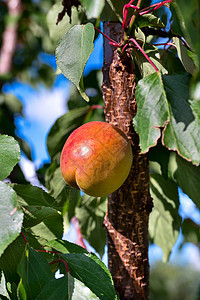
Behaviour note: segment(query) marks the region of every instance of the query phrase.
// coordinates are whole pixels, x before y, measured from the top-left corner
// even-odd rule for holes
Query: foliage
[[[78,10],[72,6],[72,21],[70,25],[67,14],[56,26],[57,15],[62,9],[60,1],[31,1],[23,0],[23,9],[17,21],[18,29],[18,37],[11,70],[7,73],[0,76],[1,93],[0,98],[0,194],[0,223],[1,227],[0,240],[0,298],[8,299],[78,299],[82,293],[85,299],[117,299],[112,279],[108,270],[96,255],[79,246],[62,240],[65,227],[75,215],[79,219],[80,228],[84,237],[102,257],[105,244],[105,233],[102,224],[106,209],[106,198],[95,198],[84,195],[68,186],[62,180],[59,167],[60,153],[66,139],[75,128],[89,121],[104,120],[102,105],[101,82],[98,71],[94,71],[83,78],[84,67],[93,49],[100,21],[122,21],[124,26],[124,39],[121,44],[110,41],[118,49],[119,53],[131,48],[136,71],[137,82],[136,97],[138,108],[136,117],[133,121],[135,128],[139,135],[141,152],[149,152],[150,162],[150,177],[151,193],[154,203],[154,208],[150,218],[149,232],[151,241],[159,245],[163,251],[163,260],[167,261],[181,229],[184,236],[184,241],[199,245],[199,226],[189,219],[182,221],[179,215],[179,205],[178,186],[192,199],[196,206],[200,207],[199,197],[200,163],[200,99],[199,92],[200,78],[199,65],[200,49],[198,7],[194,0],[190,2],[177,0],[169,4],[172,14],[169,31],[165,31],[167,16],[166,7],[143,14],[137,14],[135,21],[129,24],[123,21],[123,5],[129,1],[101,0],[82,0]],[[72,87],[67,113],[56,120],[48,135],[47,145],[51,161],[39,171],[42,188],[33,186],[26,182],[19,167],[20,151],[31,160],[31,153],[28,144],[16,135],[15,116],[23,113],[22,105],[16,97],[5,93],[4,87],[7,82],[11,84],[17,80],[35,85],[42,82],[49,86],[53,85],[54,73],[52,68],[42,61],[40,54],[44,52],[52,53],[56,48],[57,67],[77,88]],[[0,48],[3,43],[3,34],[7,25],[9,14],[4,0],[0,5],[0,18],[2,25],[0,32]],[[158,36],[168,38],[171,43],[162,49],[156,45]],[[63,276],[56,280],[55,274],[59,269]],[[151,1],[144,1],[143,13]],[[127,19],[133,15],[133,9],[129,8]],[[162,280],[162,298],[165,285]],[[152,283],[152,298],[155,291]],[[86,103],[83,98],[90,101]]]
[[[186,299],[194,300],[199,299],[199,291],[200,285],[199,276],[199,272],[190,268],[189,266],[182,266],[167,264],[156,263],[151,270],[151,274],[150,279],[151,277],[150,288],[150,300],[162,299],[166,300],[175,299],[181,299],[188,300]]]

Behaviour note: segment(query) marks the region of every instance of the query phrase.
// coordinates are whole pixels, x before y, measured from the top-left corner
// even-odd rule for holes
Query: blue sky
[[[22,101],[24,108],[24,117],[16,117],[17,134],[26,140],[31,145],[34,164],[29,161],[22,155],[21,164],[24,171],[33,184],[37,185],[38,181],[35,177],[35,169],[41,166],[44,162],[48,162],[50,161],[46,146],[46,137],[51,127],[57,118],[65,113],[67,109],[66,103],[70,93],[70,84],[66,78],[62,75],[60,75],[55,78],[55,82],[52,88],[48,89],[41,85],[36,88],[31,87],[30,85],[17,82],[13,83],[12,85],[8,84],[4,87],[4,92],[12,92]],[[188,244],[177,257],[177,250],[182,241],[182,235],[180,235],[176,244],[173,249],[170,260],[179,262],[188,261],[194,257],[196,266],[200,269],[200,258],[196,252],[195,246]],[[100,34],[95,44],[95,49],[90,57],[85,69],[84,74],[88,74],[91,69],[101,69],[103,62],[102,36]],[[191,200],[180,191],[180,213],[182,217],[191,217],[195,222],[200,222],[200,214]],[[162,258],[162,251],[158,246],[154,245],[150,247],[150,262],[152,262]],[[40,59],[49,64],[56,70],[55,56],[42,53]],[[73,227],[68,235],[73,241]],[[192,251],[194,255],[190,255]],[[190,254],[188,257],[188,250]]]
[[[4,92],[13,92],[20,99],[23,104],[24,110],[23,108],[24,117],[16,117],[15,121],[17,128],[17,133],[20,137],[25,139],[31,146],[32,150],[33,160],[37,168],[42,165],[44,161],[49,161],[49,156],[46,147],[46,138],[50,128],[54,124],[55,120],[66,112],[67,108],[67,100],[69,96],[71,86],[68,80],[62,75],[57,75],[52,89],[48,89],[43,85],[39,85],[36,89],[27,84],[23,84],[17,81],[11,85],[7,83],[4,87]],[[95,50],[91,55],[84,71],[84,75],[86,75],[93,69],[101,69],[103,62],[103,51],[102,46],[103,40],[100,34],[95,44]],[[53,66],[55,72],[56,70],[55,56],[42,53],[39,57],[43,62]]]

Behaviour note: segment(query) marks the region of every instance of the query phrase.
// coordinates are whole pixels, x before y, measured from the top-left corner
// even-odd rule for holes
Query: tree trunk
[[[148,250],[149,243],[148,238],[148,226],[149,214],[152,208],[152,201],[149,192],[149,175],[148,154],[140,154],[139,139],[132,124],[132,120],[136,113],[135,89],[136,85],[135,79],[134,68],[131,57],[131,53],[124,58],[120,57],[116,49],[112,47],[107,39],[104,39],[104,47],[103,86],[102,86],[105,105],[105,113],[106,121],[118,127],[125,132],[132,144],[133,156],[133,164],[129,175],[127,179],[120,189],[110,195],[108,201],[108,212],[105,218],[104,223],[107,233],[108,259],[108,265],[114,281],[115,287],[119,294],[121,299],[132,299],[136,300],[145,299],[149,299],[149,273]],[[121,23],[116,23],[106,22],[104,25],[104,33],[119,43],[122,36]]]

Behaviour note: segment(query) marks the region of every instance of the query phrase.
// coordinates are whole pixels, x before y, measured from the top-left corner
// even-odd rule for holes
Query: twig
[[[21,234],[26,244],[28,244],[28,242],[23,232],[21,232]]]
[[[131,38],[130,41],[132,41],[137,47],[149,62],[155,70],[157,72],[159,72],[158,68],[157,68],[148,56],[144,51],[140,45],[139,45],[135,39]]]
[[[171,0],[168,0],[158,3],[152,5],[143,9],[139,12],[140,17],[141,16],[145,14],[147,14],[155,10],[160,8],[160,7],[164,5],[164,6],[168,7],[166,5],[167,3],[171,3],[173,1]]]
[[[63,262],[65,266],[67,273],[69,273],[69,269],[67,263],[64,259],[60,259],[50,262],[50,266],[51,265],[58,262]]]
[[[106,38],[109,40],[111,45],[114,46],[118,47],[122,46],[115,41],[105,34],[100,30],[94,26],[95,30],[96,30],[100,33]]]

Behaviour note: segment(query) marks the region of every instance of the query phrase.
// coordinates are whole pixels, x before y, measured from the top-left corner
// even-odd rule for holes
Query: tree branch
[[[7,0],[6,5],[7,3],[8,13],[8,17],[6,26],[2,39],[2,47],[0,53],[0,75],[2,75],[6,74],[10,72],[12,67],[12,61],[16,46],[17,40],[18,20],[21,14],[22,10],[21,0]]]
[[[76,243],[78,245],[86,249],[86,245],[85,245],[81,231],[79,224],[79,222],[77,218],[75,217],[73,217],[71,221],[75,228],[77,236]]]

